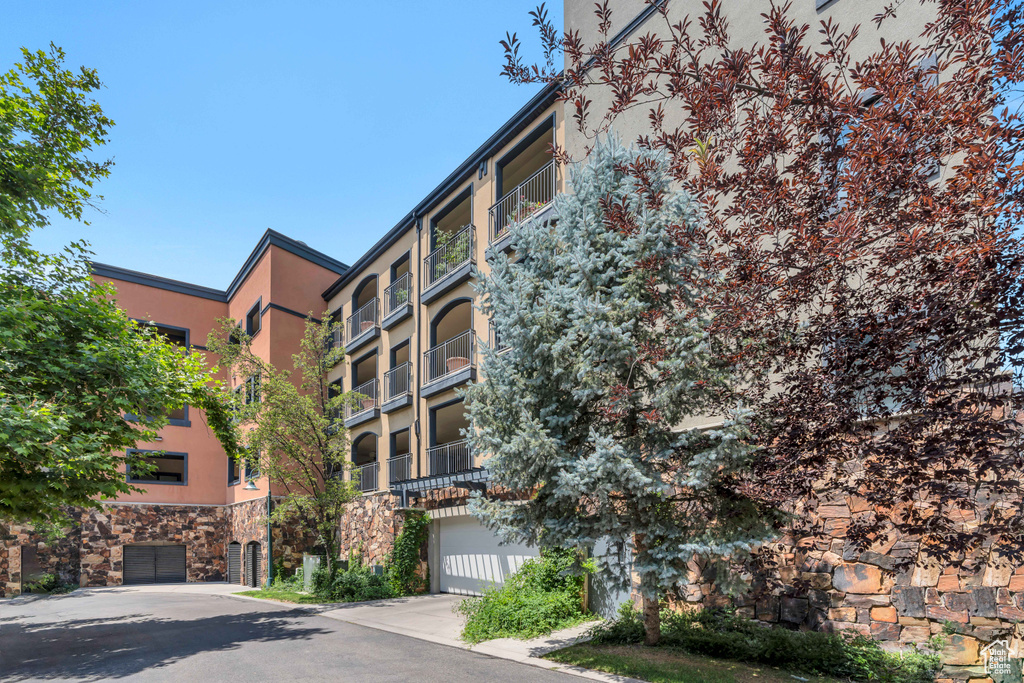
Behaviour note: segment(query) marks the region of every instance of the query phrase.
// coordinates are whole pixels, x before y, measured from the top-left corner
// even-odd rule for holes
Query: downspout
[[[270,482],[268,477],[267,512],[267,555],[268,561],[266,575],[266,589],[269,590],[273,579],[272,530],[271,515],[272,510],[271,508],[272,504]]]
[[[416,467],[418,476],[424,476],[420,464],[421,445],[420,428],[421,379],[423,375],[421,342],[422,294],[423,282],[422,273],[421,242],[422,218],[418,214],[415,218],[417,245],[416,243],[417,295],[417,305],[414,313],[416,320],[416,361],[417,375],[414,382],[415,387],[414,430],[416,442]],[[403,491],[403,507],[408,506],[407,493]]]

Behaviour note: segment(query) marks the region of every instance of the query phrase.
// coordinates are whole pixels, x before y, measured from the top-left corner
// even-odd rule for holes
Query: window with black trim
[[[153,454],[141,457],[143,465],[134,467],[131,462],[127,465],[126,480],[130,483],[161,484],[168,484],[187,485],[187,454],[156,451],[134,450],[128,451],[129,457],[149,453]]]
[[[186,328],[173,327],[156,324],[154,326],[157,333],[161,335],[165,340],[174,345],[187,349],[189,345],[189,330]]]
[[[261,300],[256,302],[246,315],[245,322],[245,330],[247,335],[252,336],[259,332],[261,328]]]
[[[245,479],[248,481],[254,481],[260,477],[260,464],[259,451],[247,453],[245,460]]]
[[[260,387],[261,389],[261,377],[259,372],[257,372],[247,378],[244,384],[244,394],[243,398],[245,405],[260,402],[261,398]]]
[[[231,486],[239,484],[241,480],[241,471],[240,462],[238,458],[228,457],[228,485]]]

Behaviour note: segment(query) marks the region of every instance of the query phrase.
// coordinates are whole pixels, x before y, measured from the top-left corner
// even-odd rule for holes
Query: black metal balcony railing
[[[358,488],[363,492],[368,492],[377,491],[378,473],[379,466],[377,462],[367,464],[353,467],[352,472],[352,480],[357,483]]]
[[[471,448],[467,440],[463,439],[427,449],[431,475],[450,474],[471,470],[473,466],[473,460]]]
[[[429,384],[471,366],[473,359],[474,334],[472,330],[466,331],[424,352],[423,383]]]
[[[424,259],[424,288],[428,288],[471,260],[473,244],[473,225],[469,224],[461,228],[453,234],[445,233],[439,233],[439,238],[443,239],[442,243],[428,255]]]
[[[394,456],[388,460],[389,483],[408,480],[412,478],[411,467],[412,461],[412,457],[410,453],[405,453]]]
[[[379,406],[378,401],[378,381],[374,379],[360,385],[353,389],[353,393],[364,395],[356,405],[348,405],[346,408],[346,417],[350,418],[374,409]]]
[[[347,341],[350,342],[357,338],[377,325],[377,308],[378,300],[375,298],[362,306],[354,313],[347,318],[346,326],[347,334]]]
[[[503,340],[503,337],[499,331],[493,320],[489,324],[490,347],[500,353],[506,351],[510,348],[507,342]]]
[[[411,363],[407,362],[399,365],[385,373],[384,378],[384,402],[410,394],[412,381],[412,367]]]
[[[494,242],[506,234],[509,224],[515,222],[522,222],[545,207],[554,199],[557,188],[556,162],[552,160],[503,197],[489,209],[489,244]]]
[[[384,290],[384,316],[388,315],[411,300],[412,288],[412,276],[409,271],[400,276],[390,285]]]

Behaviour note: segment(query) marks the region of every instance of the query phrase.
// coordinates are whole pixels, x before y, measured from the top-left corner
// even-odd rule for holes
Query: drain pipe
[[[420,381],[423,375],[422,361],[423,357],[421,346],[422,290],[423,286],[421,248],[423,222],[422,217],[417,215],[415,219],[416,237],[416,259],[417,281],[416,285],[417,303],[414,313],[416,321],[416,360],[415,364],[417,375],[414,379],[415,393],[414,418],[413,431],[416,441],[416,468],[417,476],[423,476],[420,459],[421,452],[420,423],[420,406],[421,390]],[[403,506],[408,504],[407,494],[403,493]]]
[[[265,587],[269,590],[273,579],[273,547],[271,514],[272,510],[272,493],[269,478],[268,479],[267,510],[267,560],[266,583]]]

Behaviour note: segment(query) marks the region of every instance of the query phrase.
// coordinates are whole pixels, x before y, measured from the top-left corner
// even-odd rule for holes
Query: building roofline
[[[476,171],[481,161],[493,155],[496,150],[506,144],[519,133],[544,109],[554,102],[561,83],[557,81],[548,84],[522,107],[408,213],[326,290],[321,294],[325,301],[334,296],[347,284],[356,278],[371,263],[398,240],[400,236],[415,225],[416,220],[428,212],[457,186],[464,182]]]
[[[269,246],[276,246],[282,249],[333,272],[342,275],[349,269],[347,265],[333,258],[283,234],[268,228],[226,290],[227,299],[232,298]]]
[[[226,303],[227,297],[225,291],[141,272],[113,265],[90,261],[89,266],[93,275],[125,281],[184,294]]]
[[[276,231],[268,228],[226,290],[212,288],[103,263],[89,262],[91,272],[95,275],[134,283],[174,292],[226,303],[231,299],[248,276],[258,261],[270,246],[275,246],[331,271],[342,275],[349,269],[347,265]]]

